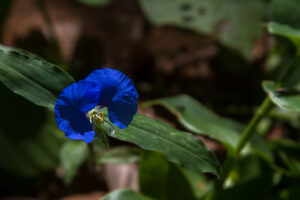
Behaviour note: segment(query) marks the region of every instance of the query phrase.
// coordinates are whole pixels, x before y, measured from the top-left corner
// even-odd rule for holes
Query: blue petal
[[[84,80],[93,82],[97,84],[100,88],[100,96],[99,100],[98,105],[103,106],[108,106],[112,101],[115,96],[119,96],[119,93],[123,93],[132,98],[135,100],[137,100],[139,96],[133,83],[128,77],[121,72],[117,70],[114,70],[109,68],[105,68],[101,70],[100,69],[96,70],[95,70],[88,75],[88,77]]]
[[[89,74],[89,76],[84,80],[93,82],[100,87],[100,96],[98,104],[103,107],[107,106],[109,113],[109,118],[114,124],[120,128],[125,128],[128,126],[137,110],[137,100],[139,96],[133,83],[128,77],[118,70],[114,70],[109,68],[105,68],[101,70],[96,70]]]
[[[86,112],[87,112],[94,108],[99,100],[99,87],[95,84],[91,82],[85,81],[80,81],[71,85],[64,89],[64,90],[59,96],[55,107],[55,111],[56,121],[60,129],[65,132],[66,136],[71,139],[78,140],[83,140],[88,143],[92,141],[94,137],[95,133],[92,128],[92,126],[86,116]]]
[[[126,128],[130,123],[137,111],[137,105],[136,100],[129,96],[123,93],[119,93],[119,95],[115,96],[112,101],[108,106],[108,112],[110,121],[118,127],[122,129]]]

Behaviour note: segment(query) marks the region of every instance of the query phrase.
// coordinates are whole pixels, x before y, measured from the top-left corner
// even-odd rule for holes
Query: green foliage
[[[73,83],[75,81],[68,74],[58,67],[54,65],[49,63],[42,59],[34,55],[29,53],[22,50],[17,49],[0,45],[0,81],[4,84],[14,92],[24,97],[30,101],[38,105],[47,107],[53,109],[56,102],[56,98],[62,91],[65,87]]]
[[[268,141],[269,147],[277,156],[277,160],[280,160],[284,167],[288,169],[287,173],[291,175],[291,176],[300,177],[300,148],[299,141],[295,141],[288,139],[281,138],[272,141]]]
[[[243,126],[229,119],[223,118],[217,115],[202,105],[190,96],[182,94],[177,96],[160,99],[155,100],[146,102],[142,105],[145,107],[156,105],[162,105],[175,115],[178,119],[181,124],[186,128],[191,131],[199,134],[206,135],[221,142],[228,147],[232,148],[236,147],[239,137],[239,135],[243,128]]]
[[[163,106],[176,116],[179,121],[184,127],[193,132],[199,134],[203,135],[208,136],[222,143],[226,146],[228,150],[233,152],[236,148],[242,131],[244,129],[244,125],[230,119],[219,116],[201,104],[197,100],[187,95],[183,94],[177,96],[165,98],[144,102],[143,106],[146,107],[155,105],[159,105]],[[252,151],[253,150],[268,160],[272,160],[272,156],[270,152],[266,146],[266,144],[262,138],[258,136],[254,136],[251,142]]]
[[[154,200],[150,198],[143,195],[137,193],[131,190],[127,189],[120,189],[122,190],[117,190],[112,192],[105,196],[100,199],[101,200]]]
[[[252,199],[259,200],[272,199],[271,197],[270,199],[271,189],[271,184],[272,178],[268,175],[262,175],[262,176],[252,179],[249,181],[245,183],[226,189],[222,190],[217,194],[215,199],[218,200],[226,200],[231,199],[236,200],[240,199],[247,200],[254,200]]]
[[[197,199],[201,199],[207,195],[208,193],[212,191],[213,187],[213,181],[206,177],[205,174],[196,173],[189,170],[181,169],[184,174],[185,177],[189,183],[188,183],[191,187],[193,191],[193,193]]]
[[[187,199],[192,200],[196,199],[189,184],[180,168],[174,164],[168,162],[166,158],[162,154],[158,153],[150,152],[145,152],[142,157],[139,163],[139,180],[142,193],[154,198],[155,199],[166,200],[170,199],[175,200]]]
[[[268,95],[269,97],[275,104],[284,109],[292,111],[296,111],[299,112],[300,110],[300,93],[299,95],[297,91],[292,91],[286,90],[286,93],[284,89],[283,90],[283,91],[277,89],[276,85],[274,82],[268,81],[264,81],[263,83],[263,87],[265,91]]]
[[[4,86],[0,84],[1,98],[0,132],[0,155],[3,160],[0,164],[0,168],[18,176],[32,177],[37,176],[43,172],[50,170],[56,167],[58,163],[58,151],[64,139],[59,137],[60,132],[56,127],[54,120],[54,114],[43,108],[37,107],[23,98],[12,93]]]
[[[110,136],[120,140],[127,141],[135,144],[146,150],[158,151],[163,153],[167,158],[170,161],[180,165],[182,167],[199,173],[204,172],[209,172],[218,176],[220,171],[220,166],[218,161],[212,153],[205,146],[201,140],[188,133],[180,131],[165,123],[147,117],[140,114],[136,114],[130,125],[125,129],[120,129],[114,126],[115,131],[111,132],[111,127],[106,125],[104,129]]]
[[[116,133],[110,133],[110,136],[118,139],[128,141],[138,145],[147,150],[159,151],[165,154],[169,160],[176,163],[185,168],[198,172],[210,172],[218,176],[220,171],[219,163],[212,153],[206,148],[202,141],[188,133],[179,131],[166,124],[141,115],[137,114],[129,127],[122,130],[115,127]],[[6,47],[2,47],[0,57],[0,64],[2,72],[0,77],[3,82],[12,90],[36,104],[39,105],[53,108],[56,101],[56,97],[65,87],[73,82],[69,75],[57,67],[21,50],[17,50]],[[70,180],[74,172],[70,172],[71,175],[67,175],[66,182]],[[70,165],[75,172],[78,164]],[[111,127],[108,127],[108,133]],[[86,155],[84,153],[80,155]]]
[[[300,28],[300,23],[299,18],[300,20],[300,14],[299,10],[300,2],[297,0],[273,0],[271,1],[270,10],[270,21],[275,21],[284,24],[292,26],[296,28]]]
[[[103,6],[107,5],[112,1],[110,0],[77,0],[77,1],[87,5],[94,6]]]
[[[284,37],[288,39],[294,44],[297,49],[298,55],[300,51],[300,30],[298,29],[293,28],[287,25],[281,24],[275,22],[271,22],[269,23],[268,24],[268,32],[272,34],[277,35]]]
[[[70,140],[65,143],[62,147],[60,151],[60,162],[62,166],[63,172],[63,177],[64,181],[66,184],[70,184],[75,176],[78,169],[87,159],[89,154],[89,151],[86,143],[82,141],[74,141]]]
[[[221,0],[153,0],[139,0],[142,8],[149,20],[156,25],[174,25],[179,27],[186,28],[201,33],[210,34],[216,37],[225,45],[238,50],[241,54],[247,58],[250,58],[252,48],[255,41],[260,37],[262,32],[261,25],[264,15],[265,3],[260,0],[253,0],[249,1],[245,0],[229,0],[225,1]]]

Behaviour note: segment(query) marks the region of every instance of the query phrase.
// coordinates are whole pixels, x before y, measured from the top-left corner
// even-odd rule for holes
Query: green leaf
[[[17,176],[33,177],[37,176],[43,172],[54,169],[58,164],[58,152],[65,138],[58,136],[62,133],[57,128],[54,119],[54,114],[46,109],[41,107],[38,107],[21,97],[11,92],[4,86],[0,83],[1,101],[0,130],[0,156],[3,162],[0,162],[0,168],[4,170],[12,173]]]
[[[300,93],[292,91],[282,92],[277,91],[276,85],[274,82],[268,81],[263,81],[263,88],[273,102],[280,107],[287,110],[291,111],[295,111],[299,112],[300,110]]]
[[[105,150],[104,149],[97,154],[96,157],[96,161],[98,164],[102,164],[107,163],[120,165],[125,164],[130,164],[138,161],[140,157],[140,152],[137,148],[125,146],[118,146],[120,147],[116,147]]]
[[[232,200],[230,199],[236,200],[240,199],[247,200],[257,200],[274,199],[270,197],[272,195],[271,191],[272,187],[272,177],[271,175],[267,173],[253,179],[245,183],[237,185],[228,189],[226,189],[219,191],[216,195],[215,200]]]
[[[270,6],[270,17],[271,21],[273,21],[284,24],[292,26],[296,28],[300,28],[300,24],[299,17],[300,19],[300,14],[299,10],[300,2],[299,0],[272,0]]]
[[[179,121],[184,127],[193,132],[204,135],[208,136],[221,142],[226,146],[230,148],[236,147],[239,139],[239,133],[243,130],[243,126],[238,124],[233,121],[219,116],[214,113],[202,105],[198,101],[187,95],[183,94],[177,96],[159,99],[146,102],[142,106],[145,107],[156,105],[161,105],[167,109],[177,117]]]
[[[300,30],[298,29],[293,28],[287,25],[281,24],[275,22],[271,22],[269,23],[268,24],[268,32],[272,34],[277,35],[284,37],[288,39],[294,44],[297,49],[298,55],[300,52]]]
[[[240,135],[245,127],[244,125],[227,118],[221,117],[217,115],[207,108],[202,105],[195,99],[185,94],[181,94],[173,97],[169,97],[150,101],[144,103],[143,106],[144,107],[156,105],[160,105],[168,109],[171,113],[175,115],[181,124],[190,131],[199,134],[208,136],[224,144],[230,152],[234,152],[233,151],[236,147],[240,137]],[[265,141],[259,136],[255,135],[251,141],[251,149],[262,156],[266,159],[272,162],[273,158],[271,152],[267,149]]]
[[[6,85],[9,89],[18,94],[24,97],[30,101],[38,105],[47,107],[53,109],[57,99],[57,97],[62,91],[65,87],[73,83],[74,81],[68,74],[58,67],[54,65],[49,63],[42,59],[30,53],[17,49],[0,45],[0,81]]]
[[[139,0],[141,6],[149,20],[156,25],[174,25],[180,27],[189,29],[197,32],[216,36],[223,44],[238,50],[247,58],[250,58],[253,45],[256,40],[260,37],[262,32],[261,25],[264,17],[265,7],[264,1],[258,0],[253,0],[249,1],[243,0],[182,0]]]
[[[201,199],[207,195],[213,188],[213,180],[208,180],[210,179],[206,177],[205,174],[201,174],[197,173],[187,170],[182,169],[184,175],[191,186],[194,194],[195,195],[197,199]]]
[[[117,190],[110,193],[101,198],[100,200],[154,200],[150,198],[143,195],[137,193],[131,190],[127,189],[120,189],[122,190]]]
[[[152,119],[140,114],[136,114],[131,123],[126,129],[120,129],[114,126],[115,131],[111,131],[111,126],[104,122],[104,129],[110,136],[120,140],[127,141],[135,144],[146,150],[158,151],[164,154],[169,161],[179,164],[182,167],[199,173],[204,172],[209,172],[218,176],[220,171],[220,164],[213,154],[207,149],[201,140],[188,133],[180,131],[163,122]],[[107,118],[107,112],[105,111]]]
[[[145,152],[142,157],[139,163],[139,180],[140,186],[142,193],[147,195],[155,199],[166,200],[170,199],[174,200],[178,200],[187,199],[192,200],[196,199],[190,186],[188,182],[180,168],[173,163],[169,163],[165,157],[161,154],[156,152]]]
[[[89,151],[86,143],[82,141],[80,141],[68,140],[63,146],[60,152],[60,162],[62,166],[63,172],[63,177],[64,181],[66,184],[70,184],[75,176],[77,171],[81,165],[82,164],[87,160],[89,153]]]
[[[300,146],[299,141],[295,141],[287,139],[282,138],[274,140],[268,142],[269,148],[278,156],[282,163],[286,164],[285,165],[288,169],[289,173],[299,176],[300,174]]]
[[[112,1],[110,0],[76,0],[84,4],[92,6],[103,6],[107,5]]]
[[[253,179],[260,177],[267,174],[271,175],[273,173],[267,162],[260,157],[256,155],[252,154],[250,154],[246,156],[241,158],[237,162],[232,173],[233,175],[231,176],[235,184],[238,184],[245,183],[252,180]]]

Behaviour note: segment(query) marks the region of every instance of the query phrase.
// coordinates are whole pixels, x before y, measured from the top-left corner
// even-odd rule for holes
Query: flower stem
[[[99,127],[100,132],[102,136],[103,142],[104,143],[106,148],[109,148],[110,146],[108,138],[105,132],[102,128],[103,127]]]
[[[273,106],[273,104],[269,97],[266,97],[265,99],[257,111],[242,134],[241,138],[237,146],[236,152],[236,156],[238,157],[241,151],[251,137],[253,135],[256,128],[256,127],[263,117],[266,116]]]
[[[231,157],[227,158],[228,162],[225,162],[224,168],[220,178],[218,184],[217,184],[220,189],[223,185],[234,166],[242,150],[249,140],[254,133],[256,128],[258,124],[270,111],[274,106],[269,96],[267,96],[262,103],[243,132],[236,149],[235,151],[235,155]],[[280,79],[277,85],[276,86],[277,88],[283,86],[281,85],[287,81],[287,80],[295,70],[296,66],[298,66],[300,62],[300,57],[296,55],[296,57],[291,64],[287,69],[283,69],[282,76],[278,79]]]

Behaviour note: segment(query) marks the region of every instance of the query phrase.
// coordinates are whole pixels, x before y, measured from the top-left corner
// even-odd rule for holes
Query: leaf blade
[[[47,107],[53,109],[56,102],[56,98],[65,87],[73,83],[74,81],[71,76],[64,71],[58,67],[54,65],[49,63],[42,59],[28,52],[18,49],[4,46],[0,44],[0,81],[15,93],[20,95],[24,97],[37,105]]]
[[[220,164],[213,154],[207,149],[201,140],[188,133],[177,130],[165,123],[152,119],[140,114],[136,114],[130,125],[125,129],[120,129],[114,126],[115,131],[110,133],[110,126],[104,126],[105,131],[112,137],[121,140],[130,142],[135,144],[146,150],[158,151],[167,156],[168,160],[177,164],[184,168],[194,171],[198,173],[205,172],[209,172],[218,176],[220,171]]]

